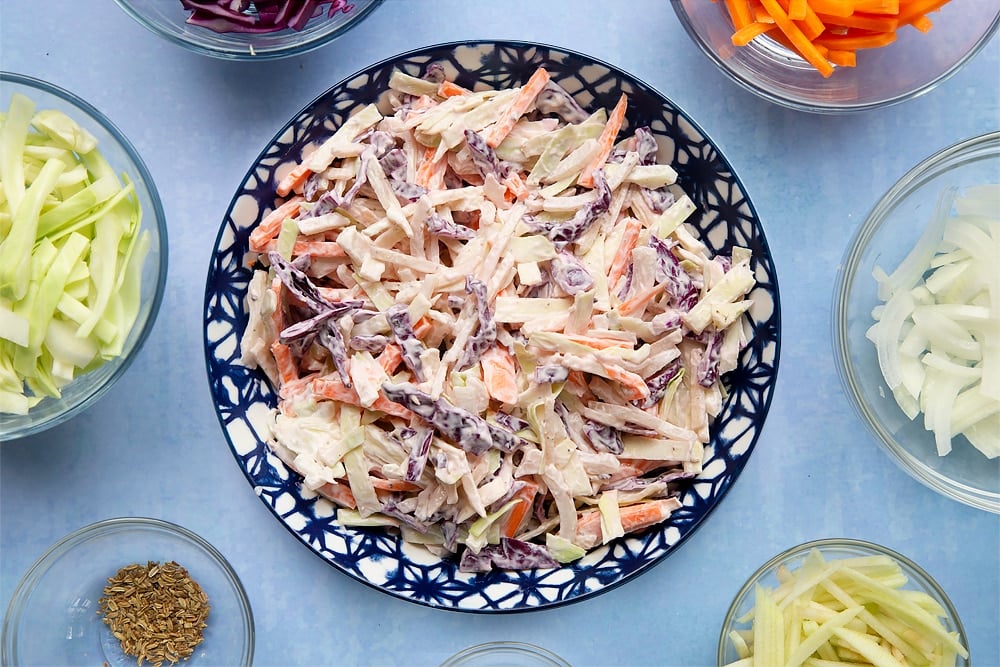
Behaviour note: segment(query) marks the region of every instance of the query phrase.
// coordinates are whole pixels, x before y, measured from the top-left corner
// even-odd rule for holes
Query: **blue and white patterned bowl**
[[[259,497],[297,538],[342,572],[394,596],[431,607],[472,612],[508,612],[546,608],[580,600],[611,589],[661,561],[691,535],[719,503],[746,464],[762,429],[774,389],[779,353],[779,302],[775,270],[761,225],[745,191],[726,159],[695,122],[660,93],[619,69],[577,53],[537,44],[486,41],[443,44],[409,52],[372,66],[342,81],[310,103],[277,133],[250,168],[223,221],[207,276],[204,322],[207,371],[220,422],[237,461]],[[519,86],[541,65],[586,108],[612,107],[623,91],[629,96],[627,125],[622,131],[648,124],[661,144],[660,159],[669,159],[679,174],[679,183],[700,209],[690,220],[711,250],[724,253],[735,244],[750,248],[758,284],[750,296],[755,301],[749,312],[753,333],[736,369],[724,378],[729,392],[722,411],[713,423],[703,472],[681,496],[683,506],[664,524],[614,541],[570,565],[555,569],[474,573],[459,572],[457,560],[443,560],[382,530],[345,528],[336,523],[334,505],[302,488],[300,478],[271,453],[262,436],[277,398],[263,375],[240,364],[240,341],[247,319],[244,301],[251,272],[244,262],[250,232],[277,203],[274,192],[280,165],[298,161],[303,147],[329,134],[360,106],[379,101],[395,68],[419,77],[428,63],[440,63],[455,82],[467,88]]]

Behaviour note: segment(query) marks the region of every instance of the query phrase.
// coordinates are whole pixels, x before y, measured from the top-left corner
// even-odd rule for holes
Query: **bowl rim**
[[[548,649],[534,644],[519,641],[507,640],[496,640],[482,643],[466,647],[450,656],[441,663],[440,667],[461,667],[471,658],[486,656],[498,652],[509,655],[514,654],[520,656],[538,658],[545,661],[552,667],[571,667],[567,661]]]
[[[998,10],[989,26],[972,48],[945,70],[913,89],[865,103],[825,103],[815,100],[811,101],[786,95],[775,93],[732,69],[705,41],[695,28],[684,9],[683,0],[671,0],[671,4],[686,33],[697,46],[716,66],[725,76],[745,90],[767,101],[792,110],[811,113],[831,115],[850,114],[893,106],[924,95],[957,73],[987,45],[1000,29],[1000,10]]]
[[[128,369],[145,344],[156,322],[165,292],[169,261],[169,245],[165,211],[155,181],[141,156],[133,144],[108,116],[78,95],[60,86],[35,77],[0,69],[0,86],[9,83],[36,89],[64,100],[74,106],[107,131],[121,147],[137,173],[152,206],[152,211],[143,211],[143,218],[154,220],[149,229],[155,228],[158,239],[158,254],[154,290],[151,296],[149,313],[138,332],[133,347],[118,357],[104,362],[118,364],[104,382],[77,403],[43,421],[37,422],[32,421],[23,426],[10,430],[0,428],[0,443],[37,434],[64,422],[84,411],[103,397]]]
[[[371,13],[382,4],[384,0],[368,0],[367,4],[349,18],[346,23],[332,30],[318,33],[300,41],[296,40],[277,46],[257,51],[250,43],[217,48],[206,46],[202,43],[185,37],[178,33],[164,29],[158,22],[151,21],[128,0],[115,0],[116,4],[131,18],[142,27],[172,43],[198,54],[222,60],[239,61],[260,61],[275,60],[305,54],[318,49],[346,33],[359,24]],[[247,34],[245,33],[212,33],[217,34]],[[302,34],[292,32],[289,36]]]
[[[722,491],[717,493],[709,510],[702,512],[689,529],[662,555],[624,576],[603,584],[600,588],[553,601],[546,601],[538,605],[507,608],[492,606],[477,608],[431,602],[379,584],[348,569],[342,564],[328,558],[291,526],[261,494],[257,494],[280,524],[298,541],[310,547],[312,553],[337,570],[374,590],[413,604],[462,614],[505,615],[535,612],[577,603],[601,595],[627,583],[661,563],[693,535],[722,501],[739,478],[759,440],[772,404],[781,358],[781,303],[777,264],[765,233],[763,222],[744,182],[718,142],[674,99],[627,69],[582,51],[541,41],[501,38],[473,38],[433,42],[401,51],[368,64],[343,77],[307,102],[268,138],[239,181],[233,198],[221,222],[212,248],[215,254],[231,223],[228,218],[239,194],[281,137],[300,121],[303,113],[320,103],[334,90],[371,71],[385,68],[393,62],[424,55],[430,52],[468,47],[493,47],[515,49],[541,49],[593,63],[627,79],[632,83],[673,107],[679,116],[709,143],[728,170],[732,181],[738,185],[760,233],[758,241],[764,252],[761,261],[770,268],[771,285],[768,289],[774,312],[766,319],[774,321],[772,373],[762,400],[757,405],[760,422],[745,452],[729,470],[732,475]],[[227,445],[248,482],[255,487],[257,483],[234,443],[227,418],[215,405],[215,411]],[[206,277],[203,311],[203,334],[210,320],[212,289],[218,278],[216,265],[210,264]],[[214,384],[213,351],[206,338],[204,349],[206,374],[209,385]]]
[[[8,604],[0,633],[0,654],[5,664],[16,656],[7,654],[13,649],[7,645],[14,641],[14,633],[29,597],[54,561],[91,537],[103,533],[111,534],[130,529],[159,531],[188,542],[205,552],[218,566],[235,593],[241,610],[245,640],[243,665],[252,665],[255,645],[255,623],[252,607],[241,579],[226,557],[214,546],[195,532],[167,520],[150,517],[137,516],[109,518],[83,526],[60,538],[39,556],[20,579]]]
[[[888,431],[868,404],[860,388],[850,356],[850,336],[848,330],[848,303],[859,261],[873,235],[880,227],[885,215],[895,203],[901,200],[924,182],[945,172],[954,160],[981,147],[988,147],[1000,156],[1000,129],[960,140],[929,155],[907,171],[877,201],[853,235],[839,265],[833,292],[832,339],[836,370],[855,413],[895,463],[916,480],[946,497],[979,509],[1000,514],[1000,494],[969,486],[946,477],[917,458]]]
[[[912,573],[915,577],[909,576],[907,580],[919,585],[920,589],[937,596],[949,619],[953,622],[963,644],[968,648],[968,636],[957,610],[944,589],[925,569],[910,558],[887,546],[859,538],[843,537],[825,537],[804,542],[783,550],[767,560],[750,575],[734,596],[724,617],[720,628],[717,652],[717,666],[724,667],[727,663],[725,659],[729,630],[733,624],[739,604],[752,590],[755,584],[779,565],[801,555],[806,555],[813,549],[823,550],[838,549],[856,550],[879,555],[886,555],[895,560],[908,574]]]

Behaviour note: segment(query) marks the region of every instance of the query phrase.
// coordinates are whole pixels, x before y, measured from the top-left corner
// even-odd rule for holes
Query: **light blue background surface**
[[[1000,517],[945,499],[908,477],[878,446],[853,412],[837,378],[832,354],[830,313],[835,274],[850,237],[882,192],[923,157],[959,140],[1000,127],[1000,42],[996,38],[963,70],[927,95],[887,109],[846,117],[809,115],[768,104],[731,83],[690,43],[667,0],[388,0],[359,27],[313,54],[274,62],[230,63],[197,56],[153,36],[110,2],[3,0],[0,9],[0,68],[39,77],[77,93],[107,114],[134,143],[155,178],[168,217],[170,262],[167,290],[157,324],[133,366],[101,402],[69,422],[40,435],[0,446],[0,605],[4,610],[22,574],[54,541],[85,524],[115,516],[153,516],[178,523],[204,536],[227,556],[245,583],[257,622],[256,665],[436,665],[463,647],[490,640],[514,639],[542,645],[579,667],[590,665],[713,665],[721,620],[740,584],[766,559],[795,544],[820,537],[847,536],[881,542],[920,563],[947,591],[962,617],[978,667],[1000,667]],[[517,615],[472,615],[428,609],[375,591],[340,573],[291,536],[255,496],[229,451],[210,401],[203,359],[201,321],[205,277],[220,220],[251,162],[276,131],[306,103],[352,72],[402,51],[444,41],[470,38],[531,40],[578,50],[618,66],[659,89],[696,119],[730,159],[760,214],[778,271],[783,321],[779,379],[763,435],[741,478],[703,527],[660,565],[612,591],[563,608]]]

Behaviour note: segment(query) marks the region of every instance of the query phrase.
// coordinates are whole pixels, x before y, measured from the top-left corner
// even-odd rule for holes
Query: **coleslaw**
[[[457,556],[463,571],[556,567],[628,533],[662,523],[681,507],[680,492],[700,471],[710,426],[725,400],[721,376],[734,368],[750,334],[745,318],[755,280],[747,248],[712,257],[685,220],[696,208],[677,184],[673,167],[657,162],[658,143],[648,127],[620,139],[628,100],[623,94],[614,109],[586,112],[540,67],[521,88],[468,90],[446,79],[441,68],[431,65],[422,79],[396,70],[389,82],[388,113],[368,104],[278,175],[278,204],[250,234],[253,270],[246,301],[249,318],[241,343],[243,364],[264,372],[278,395],[268,446],[314,492],[337,505],[337,522],[354,527],[389,527],[441,557]]]

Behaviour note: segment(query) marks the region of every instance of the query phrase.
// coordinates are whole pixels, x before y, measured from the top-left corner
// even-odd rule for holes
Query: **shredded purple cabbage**
[[[696,370],[696,376],[700,385],[706,387],[711,387],[718,378],[719,374],[718,370],[722,344],[723,334],[717,331],[707,331],[703,333],[703,337],[707,339],[705,342],[705,348]]]
[[[580,260],[572,254],[561,250],[551,261],[551,275],[556,284],[568,294],[573,295],[586,291],[594,285],[594,279]]]
[[[287,29],[302,31],[310,19],[324,14],[324,6],[330,5],[325,11],[326,17],[331,18],[338,12],[348,14],[355,7],[347,0],[252,0],[179,0],[184,9],[191,12],[187,20],[188,24],[199,26],[220,33],[246,33],[255,34],[276,32]]]
[[[497,334],[497,328],[488,302],[486,285],[482,281],[467,275],[465,287],[467,293],[475,297],[478,320],[478,328],[475,334],[471,335],[468,339],[457,367],[459,371],[467,369],[478,362],[484,352],[495,342]]]
[[[530,424],[525,420],[519,418],[504,412],[498,412],[493,416],[496,423],[502,426],[509,431],[514,433],[529,428]]]
[[[518,570],[552,568],[559,567],[559,563],[551,556],[545,547],[513,538],[503,537],[497,545],[486,545],[476,554],[469,549],[466,549],[462,556],[459,567],[460,571],[467,572],[486,572],[495,568],[507,570]]]
[[[416,379],[421,382],[425,380],[421,356],[426,349],[413,330],[407,307],[402,304],[395,304],[386,311],[386,318],[395,340],[401,349],[403,362],[411,371]]]
[[[349,348],[359,351],[366,351],[373,354],[377,354],[383,351],[390,339],[382,334],[372,334],[370,335],[354,335],[349,339]]]
[[[494,150],[481,135],[467,128],[464,133],[473,164],[481,176],[485,177],[491,174],[499,180],[503,180],[508,174],[511,167],[507,164],[502,162],[498,159]]]
[[[665,394],[670,383],[682,369],[682,365],[679,359],[676,359],[658,372],[645,380],[650,393],[648,397],[638,405],[644,409],[657,405]]]
[[[565,122],[573,124],[580,123],[587,119],[588,115],[570,94],[560,85],[550,79],[535,100],[535,109],[544,114],[554,114],[560,116]]]
[[[599,169],[594,172],[594,189],[597,193],[595,199],[580,208],[572,219],[553,226],[548,232],[550,239],[560,247],[576,241],[586,232],[598,217],[609,210],[612,198],[612,194],[604,175],[603,169]]]
[[[494,444],[487,422],[476,414],[433,397],[419,390],[411,384],[399,384],[383,383],[382,389],[386,398],[405,407],[421,417],[437,430],[447,440],[458,445],[468,452],[477,455],[484,453]]]
[[[671,297],[670,301],[672,306],[683,312],[689,311],[697,302],[699,297],[699,290],[690,276],[682,267],[680,261],[671,251],[671,245],[654,235],[650,235],[649,245],[657,251],[657,269],[655,277],[656,283],[665,283],[665,291]]]
[[[584,419],[583,432],[594,448],[600,451],[606,451],[616,455],[621,454],[624,449],[624,445],[619,431],[612,426]]]
[[[569,369],[564,366],[557,364],[545,364],[536,367],[534,373],[534,382],[541,384],[548,384],[564,382],[569,378]]]
[[[445,218],[436,212],[432,212],[426,220],[425,224],[427,231],[433,235],[441,237],[462,240],[470,240],[476,237],[476,231]]]
[[[422,429],[422,431],[413,431],[412,435],[405,439],[410,448],[405,477],[406,480],[413,482],[418,480],[421,476],[426,465],[427,460],[433,436],[433,429]]]

